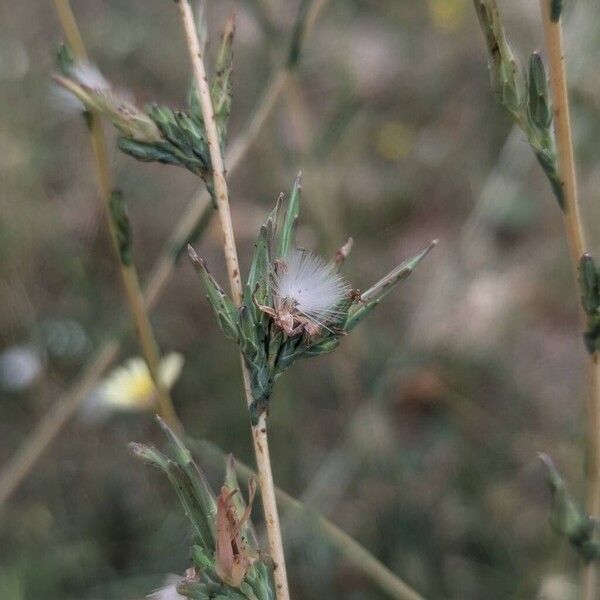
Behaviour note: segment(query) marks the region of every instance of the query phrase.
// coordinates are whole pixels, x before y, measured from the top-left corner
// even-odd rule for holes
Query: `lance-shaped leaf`
[[[259,357],[264,355],[264,340],[262,335],[264,331],[262,324],[256,322],[253,317],[248,306],[244,305],[239,310],[239,341],[241,350],[248,361],[254,364],[261,361]],[[263,350],[261,354],[261,347]]]
[[[226,337],[234,341],[238,341],[239,335],[239,319],[238,310],[231,300],[208,271],[204,260],[200,258],[191,246],[188,246],[188,252],[193,264],[203,283],[207,293],[207,297],[215,312],[220,325]]]
[[[111,216],[115,229],[120,260],[123,265],[128,266],[132,265],[132,237],[131,226],[121,191],[114,190],[109,198],[109,205]]]
[[[536,51],[532,53],[529,66],[528,85],[529,92],[528,97],[529,104],[528,106],[530,118],[535,125],[542,130],[548,130],[552,122],[552,113],[548,90],[548,79],[544,63],[540,53]]]
[[[272,227],[272,225],[268,220],[267,223],[261,226],[248,276],[245,295],[245,304],[253,317],[256,321],[256,308],[255,303],[266,304],[268,297],[270,282],[270,270],[272,268],[269,255],[269,249]]]
[[[582,302],[586,312],[589,315],[597,312],[600,307],[600,279],[597,267],[593,258],[590,254],[586,253],[580,258],[579,271],[579,277],[582,294]]]
[[[168,440],[176,462],[186,475],[190,481],[194,489],[196,496],[200,503],[212,536],[208,541],[213,542],[216,531],[216,517],[217,505],[216,498],[205,476],[195,463],[189,450],[180,439],[158,415],[157,420]],[[208,543],[207,547],[214,550],[214,543]]]
[[[188,164],[181,160],[172,150],[166,150],[162,143],[161,145],[137,142],[121,136],[116,142],[120,150],[138,160],[145,162],[155,162],[188,168]]]
[[[177,494],[187,516],[192,524],[195,532],[204,547],[214,547],[214,540],[210,525],[201,502],[196,493],[193,485],[186,473],[173,461],[153,447],[138,443],[131,443],[130,448],[134,455],[148,463],[161,469],[168,477]]]
[[[285,260],[290,251],[294,249],[298,217],[299,213],[301,192],[301,180],[302,174],[298,173],[294,183],[292,191],[289,199],[287,205],[280,231],[278,233],[278,244],[276,252],[276,258]]]
[[[437,240],[434,240],[429,246],[407,261],[403,262],[361,295],[357,308],[351,310],[344,326],[344,331],[349,332],[361,321],[366,317],[369,313],[393,288],[396,284],[405,279],[411,274],[419,263],[437,244]]]
[[[311,4],[310,0],[302,0],[299,6],[297,15],[294,24],[287,57],[287,67],[291,70],[296,66],[300,58],[303,43],[306,36],[306,30],[307,20],[310,10]]]
[[[525,78],[507,39],[501,20],[495,0],[474,0],[475,7],[486,42],[488,53],[488,64],[492,86],[505,106],[517,119],[520,115],[527,93],[526,89]]]
[[[309,357],[318,356],[332,352],[339,346],[339,338],[332,335],[330,335],[323,340],[306,348],[301,357]]]
[[[546,481],[552,495],[552,506],[550,520],[552,528],[558,533],[565,536],[570,542],[587,561],[600,556],[598,542],[592,539],[594,532],[594,525],[591,519],[580,511],[568,492],[565,483],[550,457],[546,454],[539,454],[540,459],[545,468]]]
[[[57,52],[56,59],[56,63],[60,73],[66,77],[70,77],[73,69],[76,63],[76,61],[70,48],[70,47],[65,44],[61,44]]]
[[[233,41],[235,29],[235,14],[231,13],[227,21],[223,32],[220,46],[216,61],[214,81],[211,90],[211,97],[214,109],[215,119],[219,136],[219,141],[222,147],[224,147],[232,100],[232,80],[233,48]]]

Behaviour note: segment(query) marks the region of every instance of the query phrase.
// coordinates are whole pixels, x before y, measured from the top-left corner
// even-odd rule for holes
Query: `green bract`
[[[331,312],[331,318],[315,332],[300,328],[296,334],[288,334],[269,311],[274,311],[282,303],[272,279],[277,268],[285,268],[285,261],[296,248],[295,236],[300,205],[301,187],[298,175],[285,208],[281,197],[259,232],[241,307],[237,307],[208,271],[205,261],[189,246],[189,252],[223,332],[228,338],[238,343],[250,372],[253,398],[251,417],[256,423],[261,413],[268,410],[273,384],[297,359],[325,354],[335,350],[341,338],[350,332],[381,300],[400,281],[405,279],[433,246],[435,241],[414,257],[402,263],[362,294],[355,290],[348,291]]]
[[[527,72],[520,66],[511,48],[503,26],[495,0],[474,0],[474,4],[486,42],[491,83],[500,101],[515,122],[525,133],[539,163],[548,179],[561,210],[565,211],[563,187],[558,172],[555,140],[552,128],[553,122],[545,65],[539,52],[532,52]],[[558,6],[563,3],[553,0],[553,7]]]
[[[590,354],[600,350],[600,271],[593,258],[590,254],[586,253],[581,257],[579,267],[579,282],[580,284],[582,305],[587,317],[588,328],[584,335],[586,347]]]

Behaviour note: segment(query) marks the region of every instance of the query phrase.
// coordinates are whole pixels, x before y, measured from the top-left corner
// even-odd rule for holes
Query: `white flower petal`
[[[159,367],[160,378],[163,384],[167,389],[171,388],[180,376],[184,362],[184,356],[178,353],[170,353],[163,358]]]
[[[116,410],[151,410],[155,408],[156,390],[145,361],[140,357],[130,358],[123,366],[115,369],[105,380],[100,389],[100,395],[104,403]],[[161,379],[167,389],[171,388],[181,373],[184,360],[182,355],[175,353],[171,353],[161,360],[159,371]]]

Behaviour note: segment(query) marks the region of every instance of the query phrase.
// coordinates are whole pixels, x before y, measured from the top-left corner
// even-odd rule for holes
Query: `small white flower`
[[[139,357],[130,359],[125,365],[114,370],[105,380],[100,389],[100,402],[115,410],[136,411],[153,410],[156,406],[156,390],[145,361]],[[171,353],[163,358],[159,365],[159,371],[162,384],[169,390],[180,375],[184,361],[183,356],[177,353]]]
[[[350,291],[350,286],[338,272],[335,264],[327,262],[312,252],[297,250],[290,255],[281,268],[277,269],[273,280],[274,290],[277,296],[284,302],[291,303],[291,308],[318,324],[325,324],[337,316],[339,304],[345,299]]]
[[[0,387],[8,391],[18,392],[24,390],[32,385],[41,373],[42,369],[42,362],[38,352],[32,347],[25,345],[15,345],[3,351],[0,355]]]

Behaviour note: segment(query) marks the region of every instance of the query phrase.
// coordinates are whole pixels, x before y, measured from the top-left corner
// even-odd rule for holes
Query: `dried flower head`
[[[249,544],[243,533],[244,527],[249,519],[256,490],[255,482],[252,478],[249,483],[249,494],[248,505],[240,516],[233,499],[239,490],[223,486],[217,499],[216,536],[216,549],[215,553],[216,571],[224,582],[233,587],[238,588],[243,581],[249,569],[257,560],[258,554]]]
[[[295,233],[299,211],[301,185],[298,175],[284,213],[281,196],[266,223],[261,228],[247,282],[242,306],[238,309],[208,271],[205,263],[190,246],[189,253],[203,282],[222,329],[226,336],[239,343],[252,377],[254,403],[251,407],[251,416],[255,422],[262,411],[268,410],[273,383],[298,358],[321,355],[333,351],[341,338],[352,330],[400,280],[406,278],[435,242],[411,259],[399,265],[364,293],[353,290],[337,269],[347,256],[352,245],[350,240],[338,251],[333,262],[328,262],[309,251],[296,249]]]
[[[351,287],[338,272],[335,264],[327,262],[312,252],[295,249],[286,259],[276,262],[272,275],[274,307],[258,304],[259,308],[273,319],[275,324],[290,338],[306,332],[309,337],[316,337],[324,329],[329,329],[329,325],[339,320],[340,312],[338,308],[348,296]]]

